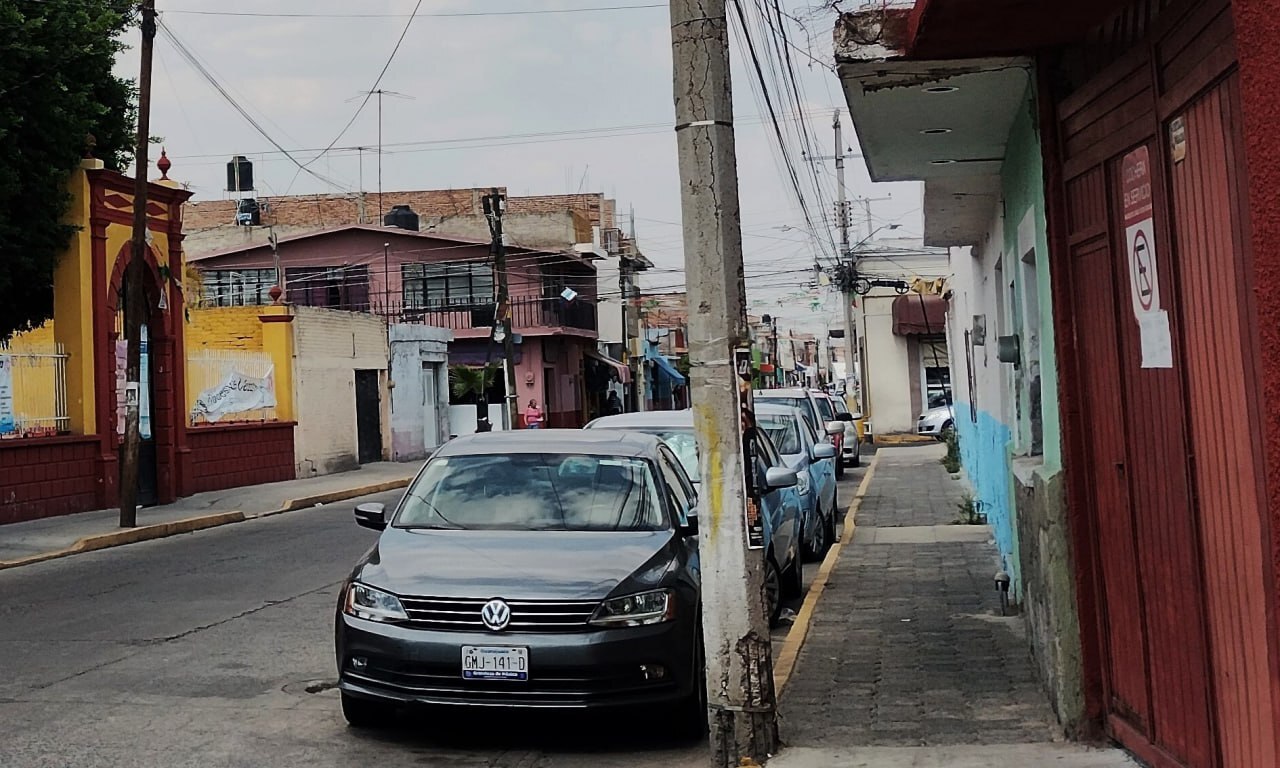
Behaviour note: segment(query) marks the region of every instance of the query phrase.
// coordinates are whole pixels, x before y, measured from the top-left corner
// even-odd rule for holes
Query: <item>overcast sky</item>
[[[653,290],[676,289],[683,281],[678,177],[673,124],[670,32],[667,5],[657,0],[425,0],[379,87],[408,97],[384,96],[382,187],[395,190],[503,185],[514,195],[598,191],[617,199],[621,213],[634,208],[641,247],[659,268],[645,282]],[[163,22],[273,140],[305,164],[336,140],[385,64],[417,0],[158,0]],[[162,33],[157,39],[153,89],[152,134],[162,137],[173,165],[172,178],[189,183],[197,199],[224,198],[225,162],[234,153],[253,159],[259,196],[357,190],[362,176],[365,190],[377,190],[377,107],[372,100],[329,153],[308,167],[337,186],[300,171],[216,91]],[[744,66],[742,43],[735,34],[733,79],[745,253],[748,281],[752,313],[776,313],[798,329],[815,332],[840,323],[839,305],[828,289],[805,289],[811,274],[785,272],[812,268],[815,244],[783,168],[777,141],[752,88],[754,70]],[[803,115],[822,155],[833,156],[832,110],[842,110],[846,145],[858,151],[836,77],[830,69],[833,13],[814,15],[815,0],[783,0],[781,7],[806,23],[787,22],[795,73],[802,93]],[[893,237],[920,233],[920,187],[916,184],[871,184],[860,159],[846,163],[850,197],[893,198],[872,203],[875,225],[901,223]],[[828,254],[833,235],[821,219],[835,197],[834,166],[830,159],[816,163],[822,198],[806,187],[807,202]],[[798,141],[791,141],[789,154],[801,174],[810,172]],[[136,77],[137,55],[132,50],[119,61],[120,73]],[[863,215],[855,207],[854,242],[864,235]],[[609,10],[537,14],[533,10],[605,8]],[[780,111],[783,99],[771,80],[770,91]],[[765,47],[762,33],[753,31],[758,48]]]

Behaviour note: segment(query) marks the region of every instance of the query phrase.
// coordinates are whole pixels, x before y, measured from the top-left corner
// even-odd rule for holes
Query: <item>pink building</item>
[[[203,275],[202,306],[269,304],[269,289],[277,283],[276,258],[289,303],[380,314],[393,323],[418,323],[452,330],[455,340],[449,344],[449,363],[478,366],[502,361],[502,346],[489,342],[495,309],[496,280],[489,244],[389,227],[355,224],[279,239],[276,247],[249,244],[188,259]],[[549,426],[578,427],[588,419],[599,365],[608,364],[597,355],[596,267],[577,253],[507,247],[507,273],[512,310],[519,409],[535,398],[546,414]]]

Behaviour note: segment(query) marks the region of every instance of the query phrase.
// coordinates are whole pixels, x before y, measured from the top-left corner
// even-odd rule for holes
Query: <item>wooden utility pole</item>
[[[123,291],[125,335],[127,341],[125,399],[126,405],[125,432],[120,460],[119,487],[119,526],[126,528],[135,527],[139,468],[141,381],[141,328],[147,311],[144,284],[147,229],[147,211],[149,128],[153,51],[153,44],[156,32],[155,13],[155,0],[143,0],[140,11],[142,35],[137,134],[135,156],[134,214],[130,260],[125,269]]]
[[[749,549],[745,517],[748,506],[739,375],[734,363],[737,350],[749,347],[729,63],[728,30],[725,0],[671,0],[675,109],[689,314],[692,404],[700,456],[701,492],[700,499],[703,618],[712,768],[737,768],[746,757],[762,764],[778,747],[770,638],[763,597],[764,561],[762,550]]]
[[[514,341],[512,329],[512,304],[509,292],[507,266],[502,220],[505,210],[505,199],[496,189],[492,189],[490,194],[483,199],[484,209],[491,230],[491,249],[497,286],[497,311],[499,315],[494,326],[500,324],[503,346],[507,415],[510,428],[516,428],[517,412],[517,396],[514,353]],[[542,410],[548,419],[550,414],[550,405],[542,402]]]

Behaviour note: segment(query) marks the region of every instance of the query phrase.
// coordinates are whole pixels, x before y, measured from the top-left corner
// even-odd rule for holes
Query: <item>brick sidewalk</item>
[[[953,526],[965,486],[948,475],[940,464],[941,446],[882,449],[856,520],[857,536],[841,550],[780,705],[783,737],[789,746],[819,749],[830,766],[861,764],[844,761],[852,748],[896,747],[937,748],[956,745],[1041,744],[1059,758],[1063,749],[1104,756],[1103,765],[1132,765],[1122,753],[1052,743],[1061,737],[1045,696],[1033,670],[1021,617],[1002,617],[992,577],[998,569],[996,551],[985,529]],[[891,528],[896,535],[881,537],[893,543],[876,543],[875,528]],[[946,526],[946,530],[924,527],[907,529],[902,526]],[[1005,765],[997,760],[982,765]]]

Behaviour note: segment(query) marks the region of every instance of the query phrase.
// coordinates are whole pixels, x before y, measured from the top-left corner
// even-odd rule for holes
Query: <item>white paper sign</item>
[[[1170,325],[1168,311],[1159,310],[1138,315],[1141,344],[1142,368],[1173,368]]]
[[[0,435],[8,434],[16,431],[16,420],[14,408],[13,385],[13,358],[9,355],[0,355]]]
[[[201,392],[192,410],[192,418],[203,416],[208,422],[215,422],[231,414],[240,413],[275,407],[273,370],[269,370],[265,377],[257,378],[233,371],[228,374],[218,386]]]

